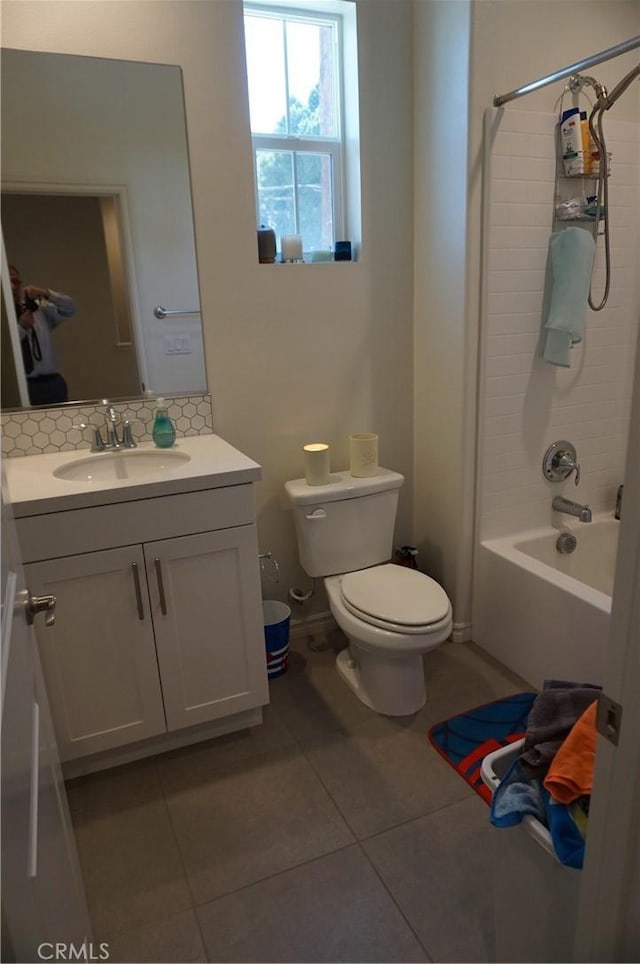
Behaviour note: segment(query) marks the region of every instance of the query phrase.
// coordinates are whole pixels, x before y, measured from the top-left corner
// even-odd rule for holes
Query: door
[[[168,729],[172,730],[201,723],[268,703],[268,693],[255,526],[243,526],[145,544],[144,550],[149,582],[158,657],[161,675]]]
[[[56,623],[53,628],[36,627],[37,635],[61,759],[66,761],[157,735],[166,729],[142,551],[140,545],[55,559],[26,566],[27,575],[32,591],[41,594],[53,594],[57,597]]]
[[[623,707],[618,745],[600,736],[598,740],[593,795],[590,808],[588,837],[573,960],[594,962],[621,961],[640,961],[640,828],[638,818],[638,804],[640,799],[640,595],[640,348],[639,344],[624,485],[619,546],[612,606],[607,663],[603,691]]]
[[[2,673],[1,775],[2,779],[1,837],[2,849],[2,960],[35,961],[39,944],[62,941],[79,945],[90,938],[90,925],[46,694],[43,684],[35,637],[25,618],[25,585],[16,533],[3,479],[2,506],[2,621],[1,625]]]

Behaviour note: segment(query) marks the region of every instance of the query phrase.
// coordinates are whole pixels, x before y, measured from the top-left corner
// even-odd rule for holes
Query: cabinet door
[[[65,761],[154,736],[166,730],[142,551],[140,546],[124,548],[50,560],[25,566],[31,590],[35,595],[53,593],[57,599],[55,626],[44,629],[42,622],[36,628],[43,667],[61,759]]]
[[[144,546],[168,730],[198,724],[268,703],[268,691],[255,526],[250,525],[149,543]]]

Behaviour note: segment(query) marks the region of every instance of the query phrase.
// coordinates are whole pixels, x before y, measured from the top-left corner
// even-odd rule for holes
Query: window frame
[[[286,133],[255,133],[251,128],[252,153],[254,176],[254,200],[256,215],[259,222],[259,192],[257,168],[257,150],[291,152],[294,175],[294,197],[295,233],[299,233],[297,163],[298,154],[328,154],[331,158],[332,180],[332,206],[333,228],[332,249],[336,240],[346,236],[345,171],[345,122],[343,18],[341,14],[328,13],[318,8],[305,10],[286,4],[276,5],[268,3],[244,2],[243,7],[243,21],[246,14],[285,21],[290,20],[315,24],[332,24],[335,29],[335,39],[337,136],[333,137],[318,135],[303,137]],[[289,82],[286,43],[284,49],[284,62],[287,120],[289,108]],[[276,243],[280,252],[280,238]]]

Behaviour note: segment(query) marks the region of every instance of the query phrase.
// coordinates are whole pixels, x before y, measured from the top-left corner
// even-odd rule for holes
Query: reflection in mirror
[[[55,357],[49,364],[65,378],[70,398],[78,400],[102,397],[134,397],[142,392],[133,338],[130,302],[121,246],[116,199],[112,196],[23,194],[2,191],[2,224],[6,250],[11,252],[11,266],[19,270],[23,287],[49,288],[69,295],[75,304],[73,317],[57,326],[50,337]],[[42,224],[57,225],[55,245],[37,243]],[[33,382],[41,368],[36,361],[32,374],[27,376],[32,404],[38,404]],[[20,331],[23,343],[28,343],[28,332]],[[2,406],[7,407],[3,386]],[[25,273],[24,265],[28,265],[30,274]]]
[[[9,326],[10,323],[3,290],[1,300],[1,311],[0,344],[3,348],[0,352],[0,382],[2,397],[2,408],[18,408],[22,406],[16,368],[11,349],[11,338]]]
[[[177,67],[22,51],[2,50],[2,228],[7,261],[18,268],[23,285],[70,295],[75,304],[74,316],[52,331],[57,368],[68,384],[69,401],[140,397],[146,390],[165,395],[207,392],[200,315],[181,74]],[[11,374],[3,351],[2,409],[18,407]],[[158,318],[153,310],[158,305],[185,312]],[[16,322],[10,309],[2,314],[3,329]]]

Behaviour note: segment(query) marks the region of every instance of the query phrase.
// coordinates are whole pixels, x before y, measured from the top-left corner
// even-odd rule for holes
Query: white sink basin
[[[124,480],[142,480],[169,477],[191,460],[188,454],[174,451],[154,450],[126,450],[116,452],[98,453],[89,457],[64,463],[52,472],[55,477],[68,481],[98,482]]]

